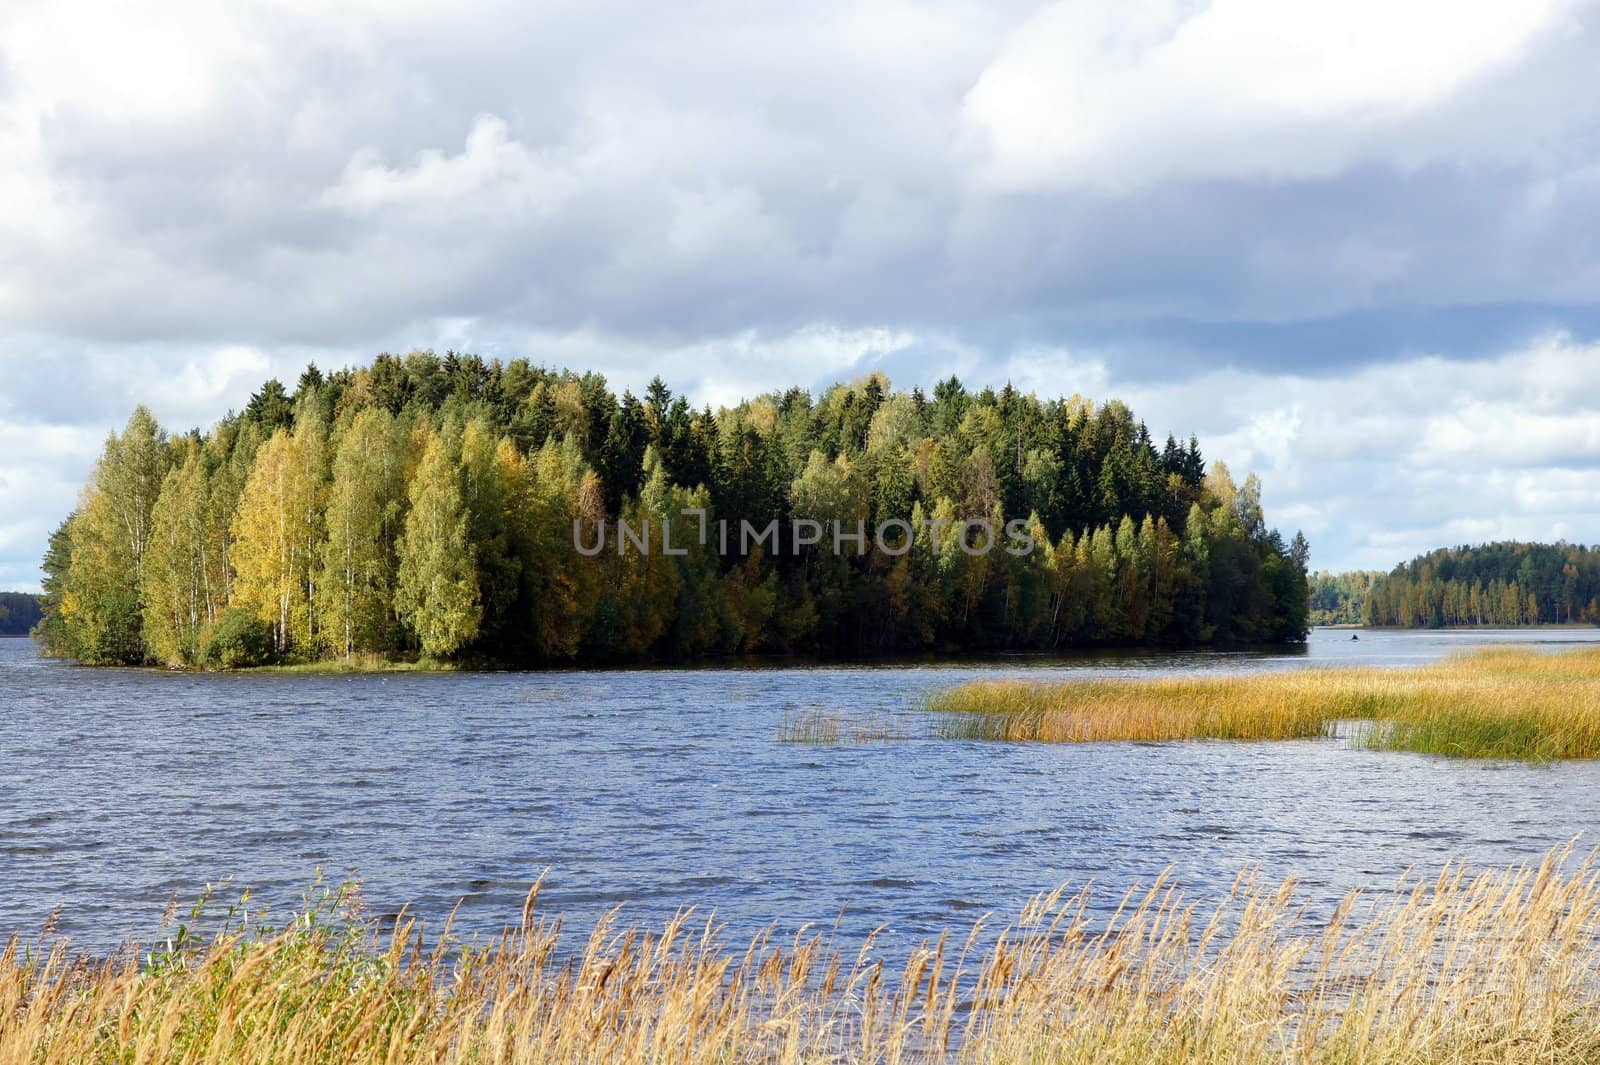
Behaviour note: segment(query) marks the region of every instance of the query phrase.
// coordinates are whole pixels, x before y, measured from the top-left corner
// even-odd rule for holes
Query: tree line
[[[0,592],[0,636],[26,635],[41,620],[42,612],[38,597],[28,593],[12,592]]]
[[[1501,542],[1444,548],[1420,556],[1370,580],[1366,574],[1345,574],[1324,585],[1322,573],[1313,580],[1313,617],[1326,605],[1341,616],[1358,612],[1362,624],[1393,627],[1510,626],[1563,623],[1600,624],[1600,551],[1584,545]]]
[[[1318,571],[1310,576],[1310,624],[1315,625],[1362,625],[1366,623],[1366,606],[1373,587],[1384,575],[1379,571],[1356,571],[1336,574],[1326,571]]]
[[[931,390],[894,391],[880,374],[813,395],[796,387],[718,410],[696,409],[657,378],[641,396],[614,394],[600,375],[419,351],[326,375],[311,365],[292,391],[272,380],[209,431],[169,436],[142,407],[109,439],[75,510],[53,534],[43,563],[44,617],[37,632],[47,652],[88,662],[222,667],[369,655],[494,663],[684,660],[706,655],[771,652],[832,656],[1111,644],[1185,644],[1302,641],[1307,626],[1306,544],[1266,528],[1256,478],[1237,484],[1220,462],[1208,470],[1195,440],[1157,443],[1124,405],[1074,397],[1044,401],[1009,387],[970,392],[953,376]],[[687,508],[734,525],[781,523],[779,541],[728,553],[691,538],[682,555],[618,550],[617,524],[671,521]],[[916,530],[902,554],[803,545],[787,531],[800,518],[852,528],[898,518]],[[1020,518],[1032,551],[977,553],[946,529],[975,518],[1000,526]],[[580,554],[574,539],[606,549]]]

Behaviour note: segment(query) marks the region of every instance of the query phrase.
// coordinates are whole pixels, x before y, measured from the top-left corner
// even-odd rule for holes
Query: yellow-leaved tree
[[[456,466],[442,433],[429,433],[408,491],[410,506],[399,547],[399,566],[395,602],[400,616],[417,636],[424,656],[447,658],[477,637],[482,614],[475,569],[475,553],[468,535],[468,517]]]
[[[314,653],[311,601],[315,590],[319,522],[315,448],[320,447],[320,438],[313,428],[292,434],[281,427],[257,452],[235,514],[232,550],[235,602],[253,606],[272,627],[275,651],[281,656],[293,651],[309,655]]]
[[[213,584],[215,538],[208,526],[209,478],[197,441],[190,441],[181,463],[168,472],[151,514],[152,534],[147,545],[140,580],[144,638],[148,654],[158,662],[171,665],[191,665],[197,662],[205,628],[214,623],[222,603],[222,589]]]
[[[395,544],[403,510],[403,438],[387,409],[369,407],[358,412],[341,434],[333,463],[325,513],[326,537],[321,548],[321,595],[317,604],[321,619],[320,627],[328,647],[346,657],[358,652],[388,651],[394,643],[391,605],[396,567]]]

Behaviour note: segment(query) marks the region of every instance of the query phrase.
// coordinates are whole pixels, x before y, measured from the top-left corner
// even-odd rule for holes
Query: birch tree
[[[408,492],[410,507],[399,547],[399,567],[395,601],[401,617],[417,636],[424,656],[449,657],[477,637],[482,614],[475,570],[475,553],[468,535],[468,519],[457,468],[440,433],[429,436]]]
[[[382,408],[368,408],[358,413],[341,435],[334,457],[325,517],[326,537],[321,549],[322,629],[328,646],[346,658],[355,653],[387,650],[393,641],[389,619],[395,572],[395,540],[403,507],[402,450],[392,415]]]

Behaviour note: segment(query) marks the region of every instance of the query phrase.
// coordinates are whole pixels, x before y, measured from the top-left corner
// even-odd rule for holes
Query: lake
[[[1186,653],[1002,659],[961,664],[454,674],[190,674],[82,668],[39,658],[28,640],[0,639],[0,933],[33,936],[58,908],[61,928],[81,950],[107,951],[129,936],[150,937],[172,892],[186,900],[224,877],[282,913],[321,868],[330,879],[360,876],[369,909],[385,915],[404,905],[436,918],[464,899],[457,928],[489,932],[516,920],[528,885],[545,873],[541,907],[579,932],[619,903],[628,923],[657,923],[684,906],[714,907],[732,937],[838,919],[850,939],[883,924],[889,954],[992,909],[1008,919],[1030,895],[1068,881],[1104,884],[1103,902],[1170,865],[1193,896],[1222,894],[1242,867],[1258,863],[1269,875],[1298,874],[1310,899],[1327,904],[1355,884],[1387,885],[1409,865],[1426,871],[1451,858],[1489,865],[1533,857],[1600,823],[1600,763],[1500,764],[1348,749],[1343,742],[1010,745],[930,739],[829,746],[780,742],[784,721],[812,711],[873,718],[896,715],[917,735],[920,699],[932,688],[976,676],[1290,669],[1322,664],[1413,665],[1477,643],[1512,642],[1550,646],[1600,642],[1600,629],[1434,633],[1317,631],[1301,653]]]

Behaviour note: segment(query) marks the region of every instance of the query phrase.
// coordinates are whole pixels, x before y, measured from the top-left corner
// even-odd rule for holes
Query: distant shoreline
[[[68,664],[85,668],[160,672],[180,675],[243,674],[361,675],[395,673],[617,672],[622,671],[773,670],[822,668],[893,667],[915,668],[977,666],[1009,667],[1019,664],[1069,662],[1117,664],[1154,655],[1215,652],[1295,656],[1309,653],[1308,641],[1287,643],[1171,646],[1121,645],[1069,648],[1052,651],[1023,650],[1005,651],[986,650],[907,653],[895,655],[844,657],[773,653],[700,656],[687,660],[623,661],[498,662],[490,660],[393,660],[370,656],[223,668],[182,667],[167,665],[107,666],[61,659]]]
[[[1467,631],[1509,631],[1570,630],[1600,630],[1600,625],[1578,622],[1542,623],[1531,625],[1452,625],[1430,626],[1388,626],[1345,624],[1330,624],[1314,625],[1313,629],[1390,632]]]

